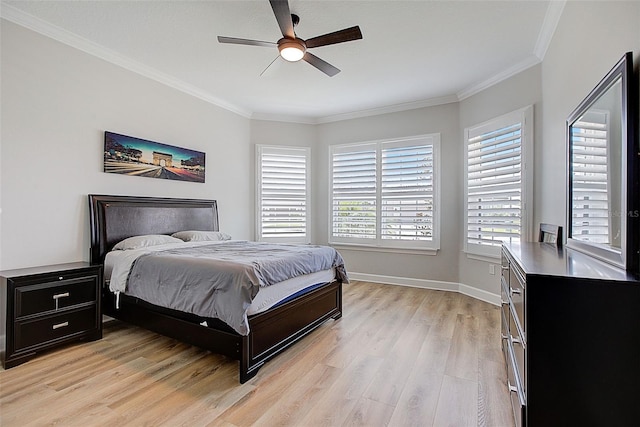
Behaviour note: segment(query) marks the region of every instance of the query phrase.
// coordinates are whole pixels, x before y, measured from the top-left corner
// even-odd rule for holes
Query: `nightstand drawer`
[[[96,287],[97,276],[84,277],[19,287],[15,289],[15,302],[16,318],[58,310],[76,305],[95,302],[97,297],[97,285]]]
[[[27,361],[42,351],[49,350],[66,343],[81,340],[96,340],[102,337],[101,291],[102,285],[102,267],[84,262],[69,263],[0,271],[0,361],[5,369],[11,368]]]
[[[31,320],[16,322],[15,327],[15,350],[21,350],[36,345],[40,346],[59,339],[64,338],[90,330],[94,330],[99,326],[97,325],[98,319],[96,305],[83,309],[67,311],[63,313],[55,315],[43,317]]]

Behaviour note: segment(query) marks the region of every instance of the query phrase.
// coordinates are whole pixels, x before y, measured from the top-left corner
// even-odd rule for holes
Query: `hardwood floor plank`
[[[435,306],[433,312],[430,317],[431,323],[431,333],[437,334],[443,337],[452,338],[455,327],[455,320],[460,312],[462,303],[460,299],[461,295],[453,292],[444,292],[439,301],[439,305]]]
[[[392,349],[409,322],[413,317],[417,309],[425,297],[424,291],[416,288],[410,288],[394,286],[393,293],[389,294],[393,299],[386,304],[384,311],[380,311],[380,327],[378,327],[375,334],[369,341],[366,348],[368,353],[377,356],[384,356]]]
[[[478,399],[478,390],[476,382],[465,379],[444,375],[442,385],[434,420],[434,425],[440,427],[453,427],[478,426],[478,421],[477,405]]]
[[[327,322],[283,353],[266,363],[254,378],[244,384],[238,384],[238,362],[118,321],[105,322],[103,340],[87,343],[78,343],[41,355],[15,368],[0,371],[0,423],[3,427],[56,425],[69,426],[219,426],[223,427],[260,426],[329,426],[346,425],[433,426],[448,425],[507,426],[513,424],[499,337],[499,308],[457,293],[355,281],[343,288],[344,313],[341,319]]]
[[[392,415],[394,407],[389,405],[365,398],[361,398],[356,402],[355,406],[347,418],[342,425],[345,426],[351,426],[382,427],[387,426]]]
[[[450,292],[434,290],[422,289],[420,290],[425,294],[422,302],[411,320],[411,326],[419,328],[423,325],[427,325],[429,326],[433,324],[436,318],[435,314],[440,312],[438,311],[443,304],[444,297]]]
[[[381,366],[364,394],[365,398],[389,405],[395,405],[398,400],[407,380],[411,374],[411,368],[415,363],[428,332],[429,326],[423,326],[419,328],[409,328],[404,331],[395,344],[392,350],[384,360]]]
[[[334,383],[341,373],[339,369],[321,364],[317,364],[310,370],[308,374],[303,376],[290,387],[286,392],[281,395],[274,405],[258,418],[254,424],[256,426],[292,426],[301,425],[302,420],[309,412],[319,397],[326,393],[327,389]]]
[[[340,425],[346,420],[364,391],[369,384],[374,373],[380,366],[382,359],[368,354],[355,354],[352,359],[352,363],[341,370],[338,378],[314,404],[310,411],[302,420],[300,425],[307,426],[333,426]]]
[[[62,392],[58,392],[46,400],[41,401],[42,405],[50,410],[54,405],[60,405],[64,407],[64,411],[47,411],[39,418],[35,419],[34,425],[56,424],[64,426],[78,424],[82,425],[81,420],[95,420],[101,418],[111,419],[115,417],[116,413],[102,402],[103,397],[111,391],[121,393],[123,383],[129,378],[134,376],[141,370],[149,369],[152,365],[142,357],[126,364],[110,369],[92,377],[89,381],[83,381]],[[30,416],[36,417],[38,412],[30,412]],[[109,387],[104,387],[104,383],[113,385]]]
[[[509,393],[507,388],[506,377],[507,373],[503,362],[498,363],[487,359],[481,359],[479,369],[478,396],[478,426],[486,427],[499,426],[510,426],[515,424],[513,413],[510,406],[501,404],[505,399],[509,399]]]
[[[440,373],[429,370],[428,365],[424,365],[413,373],[404,388],[390,420],[389,426],[407,427],[411,426],[420,427],[426,427],[433,426],[434,419],[444,375]]]
[[[493,306],[486,304],[477,304],[476,316],[480,319],[480,323],[487,326],[479,329],[479,333],[478,337],[479,343],[479,358],[483,360],[490,360],[499,364],[503,363],[504,357],[501,350],[500,335],[494,332],[500,330],[501,315],[499,307]]]
[[[442,336],[430,328],[423,342],[417,357],[415,364],[411,369],[413,375],[415,370],[430,372],[436,372],[444,374],[447,363],[451,342],[451,338]]]
[[[445,374],[473,381],[477,381],[478,377],[478,339],[479,323],[477,318],[472,315],[458,314],[456,318],[454,332],[448,354],[445,370]]]

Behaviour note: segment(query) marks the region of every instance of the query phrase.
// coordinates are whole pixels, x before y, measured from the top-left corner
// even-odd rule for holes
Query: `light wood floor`
[[[74,426],[245,426],[252,425],[339,426],[346,425],[383,426],[512,426],[513,422],[506,383],[505,365],[500,348],[500,308],[460,294],[362,282],[354,282],[344,286],[344,316],[338,321],[331,320],[288,350],[267,363],[252,381],[239,385],[237,362],[117,321],[105,322],[104,339],[90,343],[78,343],[42,355],[20,366],[0,372],[0,423],[3,427],[51,425]]]

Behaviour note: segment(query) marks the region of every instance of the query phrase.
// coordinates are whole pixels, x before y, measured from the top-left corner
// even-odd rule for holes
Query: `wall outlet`
[[[489,264],[489,272],[491,275],[495,275],[495,265],[493,264]]]

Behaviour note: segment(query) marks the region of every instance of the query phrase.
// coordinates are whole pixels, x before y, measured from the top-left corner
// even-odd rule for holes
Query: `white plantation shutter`
[[[572,189],[572,235],[581,240],[599,243],[610,243],[609,216],[609,208],[608,167],[608,113],[591,110],[588,115],[581,118],[573,125],[571,138],[573,150],[572,155],[573,182]]]
[[[439,244],[437,216],[438,194],[436,183],[439,134],[433,134],[399,140],[335,146],[331,147],[332,206],[330,242],[335,243],[349,243],[374,246],[425,249],[438,249]]]
[[[382,204],[382,219],[381,235],[382,239],[413,240],[432,240],[433,236],[434,169],[433,164],[433,144],[416,145],[411,142],[402,144],[383,145],[382,152],[382,192],[381,196]]]
[[[377,184],[376,180],[377,156],[375,144],[367,144],[358,146],[332,147],[332,236],[348,241],[352,239],[376,239],[376,206]]]
[[[305,148],[280,147],[257,145],[258,191],[258,241],[279,241],[305,243],[309,242],[308,227],[308,211],[310,196],[309,191],[308,166],[310,154],[310,148]]]
[[[466,188],[466,239],[465,244],[467,252],[482,255],[497,255],[502,242],[519,242],[524,234],[523,225],[525,201],[524,169],[525,115],[521,110],[466,130],[467,153]]]

